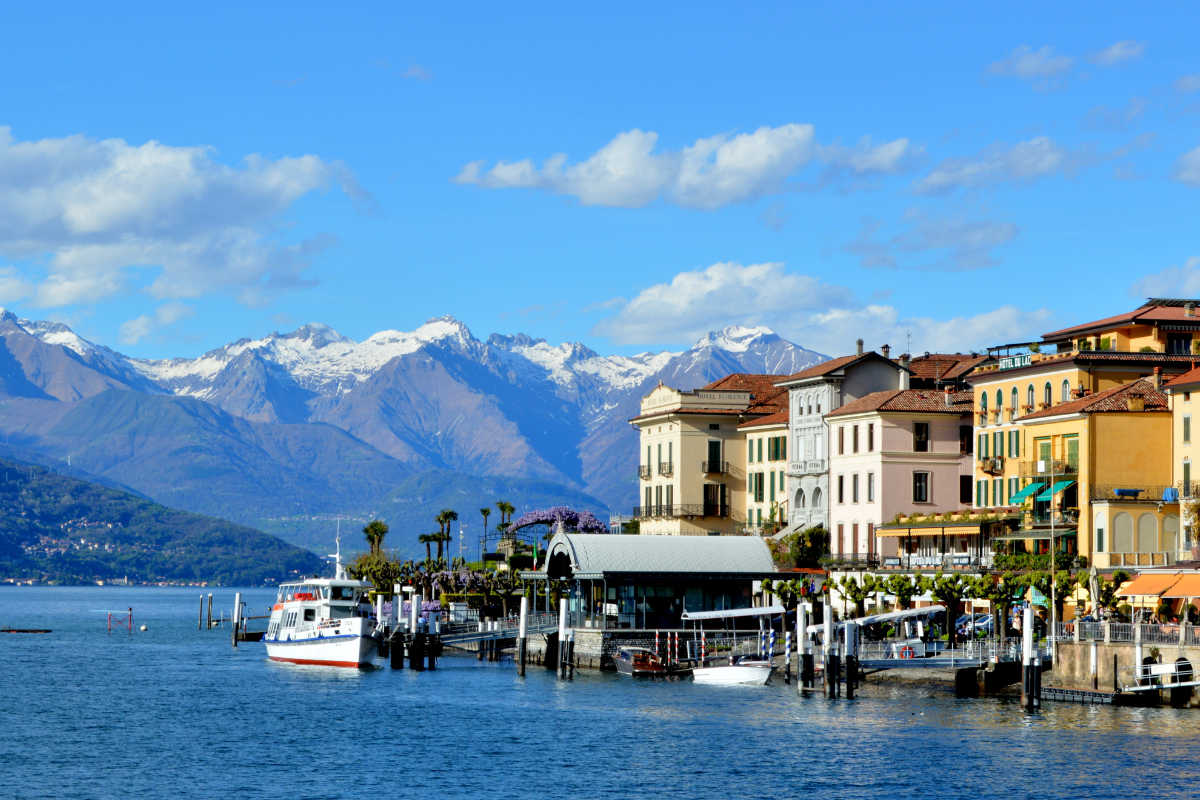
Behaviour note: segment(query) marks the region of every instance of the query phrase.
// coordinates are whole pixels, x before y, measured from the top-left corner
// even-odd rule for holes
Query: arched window
[[[816,401],[816,413],[821,415],[821,402],[820,395],[818,395]]]
[[[1017,388],[1014,386],[1011,392],[1011,410],[1016,411],[1018,407],[1018,400],[1019,396]]]
[[[1154,514],[1144,513],[1138,518],[1137,535],[1137,553],[1150,553],[1159,551],[1158,532],[1158,524]]]
[[[1052,388],[1051,384],[1048,380],[1044,386],[1044,399],[1043,401],[1045,405],[1050,406],[1052,403]]]
[[[1035,390],[1033,384],[1029,384],[1027,390],[1027,404],[1031,411],[1035,404]]]
[[[1167,552],[1172,552],[1176,551],[1179,545],[1179,518],[1173,515],[1168,515],[1163,518],[1162,525],[1162,549]]]
[[[986,414],[988,409],[988,395],[986,391],[981,394],[980,400],[980,404],[981,413]]]
[[[1064,379],[1061,386],[1061,402],[1065,403],[1070,400],[1070,387],[1069,380]]]
[[[1118,553],[1129,553],[1134,552],[1133,521],[1131,515],[1122,511],[1115,516],[1113,524],[1113,539],[1111,552]]]
[[[812,396],[808,394],[807,401],[807,413],[811,415],[813,412]]]
[[[814,509],[820,509],[822,506],[822,493],[820,488],[815,488],[812,494],[811,507]]]
[[[798,491],[796,497],[796,508],[806,508],[805,504],[806,500],[804,491],[802,489]]]
[[[1001,389],[997,389],[996,394],[996,411],[1001,411],[1003,408],[1003,394]]]

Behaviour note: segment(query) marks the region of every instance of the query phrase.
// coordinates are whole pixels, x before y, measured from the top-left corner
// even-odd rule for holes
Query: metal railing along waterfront
[[[1134,625],[1129,623],[1109,623],[1109,640],[1115,642],[1130,642],[1134,641]]]
[[[1082,641],[1104,641],[1104,623],[1100,622],[1087,622],[1081,621],[1075,623],[1079,632],[1079,639]]]

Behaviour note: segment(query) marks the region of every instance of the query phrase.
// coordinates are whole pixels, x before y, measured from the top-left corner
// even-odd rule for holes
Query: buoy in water
[[[144,632],[147,631],[147,626],[144,624],[140,626],[140,631]]]

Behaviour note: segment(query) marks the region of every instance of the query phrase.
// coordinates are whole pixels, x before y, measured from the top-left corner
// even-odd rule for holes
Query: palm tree
[[[367,540],[370,547],[370,551],[372,555],[377,555],[381,552],[383,541],[389,530],[386,524],[377,519],[369,523],[363,530],[364,535]]]
[[[504,500],[495,502],[495,505],[501,514],[501,524],[505,525],[505,533],[507,533],[508,527],[507,523],[511,522],[511,516],[515,511],[515,507],[510,503]]]
[[[418,538],[419,542],[424,544],[426,546],[427,556],[427,561],[432,559],[431,550],[431,545],[434,541],[438,541],[439,534],[421,534]]]
[[[451,541],[450,527],[452,522],[458,520],[458,513],[452,509],[444,509],[434,518],[439,522],[440,528],[439,533],[435,541],[437,542],[437,559],[440,563],[443,553],[443,543]]]
[[[491,509],[488,507],[480,508],[480,512],[483,518],[484,522],[484,536],[486,537],[488,526],[488,519],[491,513]]]

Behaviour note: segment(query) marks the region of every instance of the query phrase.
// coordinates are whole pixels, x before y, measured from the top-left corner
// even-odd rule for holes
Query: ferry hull
[[[376,654],[378,642],[375,638],[368,636],[352,635],[282,642],[267,642],[266,647],[268,657],[274,661],[306,665],[314,665],[350,668],[361,668],[372,663]]]

